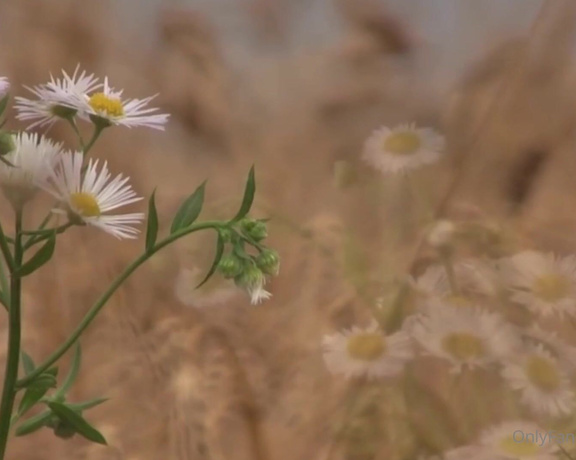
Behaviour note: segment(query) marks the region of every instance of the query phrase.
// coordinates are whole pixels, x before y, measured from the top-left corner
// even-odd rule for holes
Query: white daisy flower
[[[539,460],[553,460],[557,459],[556,454],[560,452],[558,444],[553,440],[548,438],[548,430],[545,430],[535,423],[526,421],[506,421],[483,431],[480,435],[478,445],[483,449],[483,457],[487,459],[502,460],[518,460],[522,459]]]
[[[0,161],[0,186],[5,195],[14,207],[19,209],[28,201],[33,198],[39,187],[53,172],[62,152],[62,144],[54,142],[37,134],[23,132],[12,136],[13,148],[10,152],[3,156],[12,166]]]
[[[0,77],[0,99],[4,98],[8,93],[10,89],[10,83],[7,77]]]
[[[561,318],[567,315],[576,316],[576,255],[571,255],[564,257],[556,256],[551,253],[542,253],[534,251],[526,251],[503,260],[501,266],[504,279],[512,293],[511,300],[525,306],[531,311],[544,317],[556,315]]]
[[[130,127],[144,126],[160,130],[164,130],[164,126],[167,122],[169,115],[153,113],[159,109],[146,107],[157,95],[142,99],[127,99],[123,100],[122,96],[123,90],[116,91],[108,85],[108,78],[105,78],[103,87],[101,91],[85,96],[79,116],[95,123],[99,123],[105,126],[116,125],[120,125]]]
[[[59,119],[72,116],[83,107],[83,103],[87,94],[103,86],[93,74],[87,75],[84,70],[80,75],[78,65],[71,77],[63,70],[63,78],[55,79],[52,75],[50,82],[32,87],[25,87],[38,98],[34,100],[22,97],[16,97],[14,106],[18,113],[15,118],[24,121],[34,121],[27,129],[38,127],[51,126]]]
[[[520,345],[519,339],[512,328],[506,323],[500,315],[487,312],[474,307],[465,309],[441,308],[431,310],[412,326],[412,335],[424,350],[426,354],[447,360],[452,364],[451,373],[459,373],[465,365],[470,368],[487,366],[507,357],[516,352]]]
[[[541,415],[549,415],[554,417],[571,414],[575,407],[574,393],[571,389],[570,381],[557,359],[540,344],[531,348],[516,359],[506,363],[502,371],[502,375],[511,388],[521,392],[521,401],[535,413]]]
[[[387,127],[382,127],[372,133],[366,142],[364,147],[363,158],[368,164],[386,174],[402,173],[415,168],[438,161],[444,149],[445,142],[443,137],[430,128],[416,128],[416,124],[403,124],[391,129]]]
[[[374,320],[368,327],[364,328],[355,326],[337,333],[324,336],[322,344],[324,360],[330,372],[334,374],[343,374],[348,378],[365,376],[369,378],[388,377],[394,377],[403,371],[405,363],[413,358],[412,342],[408,334],[401,330],[387,337]]]
[[[202,280],[204,275],[203,271],[196,267],[192,269],[181,269],[177,277],[174,290],[177,298],[185,305],[200,308],[221,305],[234,299],[241,291],[229,280],[218,279],[218,283],[214,278],[210,280],[200,288],[194,289]]]
[[[526,339],[534,344],[542,344],[546,350],[552,353],[554,357],[565,363],[573,369],[576,369],[576,347],[570,345],[559,338],[557,333],[542,329],[539,324],[535,323],[533,325],[525,329],[521,329],[521,333]]]
[[[104,213],[141,200],[127,183],[129,178],[125,178],[120,175],[112,179],[105,162],[99,173],[97,169],[99,161],[89,160],[84,176],[82,175],[83,159],[83,154],[79,152],[62,155],[61,167],[51,174],[49,182],[44,185],[45,190],[64,203],[71,218],[85,224],[95,226],[118,238],[135,238],[139,230],[133,228],[130,224],[139,224],[144,218],[144,213],[136,213],[116,215],[105,215]]]

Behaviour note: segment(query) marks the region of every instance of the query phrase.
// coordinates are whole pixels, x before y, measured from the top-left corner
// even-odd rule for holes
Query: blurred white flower
[[[368,327],[364,328],[356,326],[331,335],[325,335],[322,344],[324,360],[330,372],[334,374],[342,374],[348,378],[365,376],[369,378],[394,377],[403,371],[405,363],[413,357],[412,342],[408,334],[403,331],[399,331],[387,337],[374,320]]]
[[[517,352],[520,346],[520,340],[513,330],[500,315],[484,311],[478,308],[471,307],[464,309],[444,308],[430,309],[427,314],[422,316],[418,322],[411,325],[411,332],[413,336],[427,354],[449,361],[452,365],[450,373],[460,373],[463,367],[484,367],[501,360]]]
[[[552,253],[544,253],[533,251],[525,251],[503,260],[501,264],[503,278],[512,293],[511,299],[516,302],[525,306],[531,311],[544,317],[555,315],[562,319],[565,315],[576,317],[576,256],[570,255],[565,257],[557,256]]]
[[[532,347],[526,352],[505,364],[501,374],[511,388],[521,392],[521,401],[535,413],[539,415],[549,415],[555,417],[571,414],[575,407],[574,395],[568,376],[561,367],[560,362],[540,344]]]
[[[139,230],[132,227],[131,224],[138,224],[145,218],[143,213],[108,215],[104,213],[141,200],[127,183],[130,178],[119,175],[110,181],[111,176],[105,162],[99,173],[97,169],[99,161],[89,160],[83,177],[82,173],[83,161],[83,154],[78,152],[63,155],[59,168],[51,174],[49,179],[43,187],[48,192],[65,204],[69,215],[80,222],[97,227],[117,238],[135,238]]]
[[[85,95],[80,106],[79,116],[84,119],[107,126],[112,125],[122,125],[130,128],[133,127],[143,126],[160,130],[164,130],[164,126],[167,122],[169,115],[154,113],[159,109],[147,107],[148,103],[157,96],[148,97],[144,99],[122,99],[123,90],[117,91],[110,87],[106,77],[101,91],[89,95]]]
[[[539,460],[555,460],[560,449],[555,439],[542,439],[549,431],[532,422],[519,420],[517,421],[507,421],[491,427],[483,431],[480,436],[478,444],[482,449],[482,458],[498,460],[518,460],[522,459]]]
[[[416,128],[416,124],[404,124],[393,128],[382,127],[372,133],[365,143],[363,157],[366,163],[385,174],[391,174],[402,173],[415,168],[438,161],[443,152],[445,143],[443,136],[429,128]]]
[[[10,89],[10,83],[7,77],[0,77],[0,99],[5,97],[8,93]]]
[[[15,208],[19,208],[33,197],[41,184],[52,174],[62,151],[62,144],[58,144],[37,134],[24,132],[11,136],[14,148],[2,157],[14,166],[0,162],[0,185],[5,195]]]
[[[533,344],[542,344],[546,350],[550,352],[556,358],[562,363],[568,365],[571,369],[576,370],[576,347],[570,345],[559,338],[556,332],[545,330],[538,324],[534,323],[531,327],[521,329],[521,333],[527,340]]]
[[[63,70],[63,78],[54,79],[51,75],[50,82],[32,87],[25,87],[38,98],[34,100],[22,97],[16,97],[14,107],[18,113],[15,118],[24,121],[34,121],[27,129],[38,127],[51,126],[59,119],[75,115],[81,108],[86,95],[102,86],[93,74],[87,75],[84,70],[80,75],[78,65],[71,77]]]

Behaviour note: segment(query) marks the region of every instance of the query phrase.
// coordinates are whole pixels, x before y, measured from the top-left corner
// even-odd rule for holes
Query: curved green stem
[[[5,235],[1,223],[0,225],[0,249],[3,255],[10,272],[14,271],[14,260],[8,246],[7,239]]]
[[[3,388],[0,406],[0,460],[4,459],[10,428],[12,411],[17,390],[17,381],[19,364],[21,340],[21,310],[20,305],[21,283],[21,279],[16,270],[22,265],[23,256],[22,235],[22,210],[16,210],[14,259],[11,270],[10,291],[9,325],[8,344],[8,355],[5,370]]]
[[[75,224],[69,222],[67,223],[55,228],[35,231],[29,231],[24,233],[32,236],[24,245],[24,251],[30,248],[34,245],[47,239],[55,232],[57,234],[61,234],[69,228]]]
[[[78,339],[84,331],[92,322],[106,303],[114,293],[133,272],[153,255],[161,249],[182,237],[200,230],[212,228],[218,230],[218,228],[228,225],[219,221],[210,221],[194,225],[170,235],[158,243],[150,250],[144,253],[132,262],[114,281],[110,286],[95,303],[87,313],[75,330],[65,342],[40,365],[31,373],[24,378],[18,381],[16,385],[20,388],[26,385],[51,366],[68,351]]]
[[[88,153],[91,149],[97,140],[104,129],[104,127],[99,125],[95,125],[94,131],[92,136],[87,145],[83,146],[83,151],[85,157]]]
[[[85,144],[77,125],[75,120],[72,116],[72,118],[67,118],[73,130],[77,136],[82,151],[85,151]]]

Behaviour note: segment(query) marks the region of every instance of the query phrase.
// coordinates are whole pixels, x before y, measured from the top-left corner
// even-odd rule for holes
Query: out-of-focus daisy
[[[542,253],[534,251],[525,251],[503,260],[501,264],[504,280],[512,292],[511,299],[516,302],[525,306],[531,311],[544,317],[556,315],[562,319],[565,315],[576,316],[576,256],[572,255],[564,257],[556,256],[551,253]]]
[[[85,71],[79,74],[79,66],[77,66],[71,77],[63,70],[63,78],[55,79],[52,75],[50,82],[32,87],[25,87],[38,98],[30,99],[22,97],[16,97],[14,106],[18,113],[15,118],[24,121],[34,121],[27,128],[31,129],[37,127],[52,126],[58,119],[71,117],[81,110],[83,103],[87,94],[101,87],[101,84],[93,74],[87,75]]]
[[[484,367],[514,354],[520,345],[519,338],[501,316],[475,308],[458,309],[438,308],[430,311],[421,317],[420,321],[412,326],[412,335],[424,350],[426,354],[447,360],[452,364],[450,373],[459,373],[463,367]]]
[[[526,341],[535,345],[540,344],[556,358],[562,363],[564,363],[569,366],[572,370],[576,370],[576,347],[572,346],[568,344],[558,337],[557,333],[548,330],[544,330],[539,324],[535,323],[531,326],[520,331]]]
[[[175,293],[178,299],[185,305],[200,308],[224,304],[238,296],[242,291],[236,287],[232,281],[219,278],[212,278],[205,284],[199,288],[195,289],[198,284],[202,281],[204,275],[203,271],[195,267],[192,269],[182,269],[179,273],[175,285]]]
[[[0,77],[0,99],[5,97],[8,93],[10,89],[10,83],[7,77]]]
[[[574,393],[571,389],[569,378],[561,367],[560,362],[540,344],[530,348],[527,352],[522,354],[515,359],[506,363],[502,371],[502,375],[511,388],[521,392],[521,401],[535,413],[541,415],[549,415],[554,417],[571,414],[575,407]]]
[[[415,124],[405,124],[392,128],[382,127],[372,133],[365,143],[363,158],[368,164],[386,174],[402,173],[415,168],[438,161],[443,152],[445,143],[443,136],[428,128],[417,128]]]
[[[342,374],[349,378],[354,377],[366,377],[370,378],[389,377],[394,377],[403,371],[405,363],[413,357],[412,343],[408,334],[401,330],[387,337],[382,331],[374,320],[368,327],[364,328],[356,326],[331,335],[324,336],[322,344],[324,360],[330,372],[334,374]]]
[[[139,224],[144,218],[144,213],[137,213],[113,215],[104,214],[120,207],[142,200],[127,183],[129,178],[118,175],[112,181],[106,162],[98,173],[97,169],[99,161],[89,160],[84,176],[82,175],[83,159],[83,154],[79,152],[62,155],[61,167],[51,174],[50,179],[43,187],[48,192],[64,203],[71,220],[97,227],[118,238],[135,238],[139,230],[130,225]]]
[[[164,130],[164,126],[167,122],[169,115],[154,113],[159,109],[147,107],[148,105],[156,96],[148,97],[144,99],[126,99],[122,97],[123,90],[117,91],[110,87],[108,82],[108,78],[105,78],[102,90],[89,95],[85,95],[79,114],[80,117],[91,120],[94,123],[105,126],[116,125],[122,125],[130,128],[133,127],[143,126],[160,130]]]
[[[2,157],[13,166],[0,162],[0,185],[5,195],[14,207],[18,209],[33,197],[41,184],[48,178],[53,171],[62,151],[62,144],[58,144],[36,134],[23,132],[15,135],[5,134],[11,137],[13,147],[11,151]]]
[[[509,421],[501,423],[485,430],[480,435],[478,444],[482,453],[482,458],[498,460],[518,460],[522,459],[539,460],[555,460],[560,449],[555,440],[543,438],[548,435],[548,430],[544,429],[535,423],[526,421],[518,420],[520,421]]]

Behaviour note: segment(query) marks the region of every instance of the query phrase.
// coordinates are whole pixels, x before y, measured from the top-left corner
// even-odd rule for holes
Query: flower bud
[[[2,131],[0,134],[0,156],[4,156],[8,154],[13,151],[17,147],[14,140],[14,136],[10,132]]]
[[[255,260],[258,267],[264,273],[268,275],[277,276],[279,272],[280,258],[277,251],[269,249],[265,249],[257,256]]]
[[[56,436],[63,439],[68,439],[73,437],[76,433],[76,429],[72,425],[65,421],[59,420],[53,428],[53,431]]]
[[[265,277],[262,271],[254,264],[249,264],[244,267],[243,271],[234,278],[235,283],[236,285],[245,289],[250,290],[262,285],[265,283]]]
[[[219,234],[222,239],[223,243],[228,243],[232,242],[234,234],[235,233],[231,230],[227,228],[222,228],[220,229],[219,230]]]
[[[240,222],[241,229],[244,234],[255,241],[260,241],[264,239],[268,236],[267,232],[267,228],[265,223],[261,221],[249,219],[246,219]]]
[[[241,274],[244,270],[244,262],[236,256],[232,254],[230,254],[222,257],[218,265],[218,269],[221,273],[226,279],[234,278]]]

